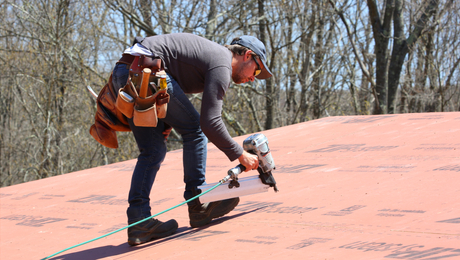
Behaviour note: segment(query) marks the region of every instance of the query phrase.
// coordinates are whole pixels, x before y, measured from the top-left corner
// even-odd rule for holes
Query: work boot
[[[178,224],[176,220],[172,219],[166,222],[162,222],[156,219],[150,219],[146,221],[132,227],[128,228],[128,244],[131,246],[139,245],[140,244],[145,243],[151,240],[166,237],[174,233],[178,229]]]
[[[189,205],[188,207],[190,222],[191,227],[195,228],[196,227],[200,227],[210,223],[212,219],[220,217],[225,215],[231,211],[237,206],[239,202],[239,198],[226,199],[226,200],[212,202],[201,204],[197,198],[194,205]]]

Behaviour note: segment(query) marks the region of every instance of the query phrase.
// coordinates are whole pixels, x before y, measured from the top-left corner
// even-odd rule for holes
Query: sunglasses
[[[257,60],[253,54],[252,57],[254,60],[257,66],[257,68],[254,73],[254,77],[258,76],[261,72],[261,68],[258,62],[257,61]]]

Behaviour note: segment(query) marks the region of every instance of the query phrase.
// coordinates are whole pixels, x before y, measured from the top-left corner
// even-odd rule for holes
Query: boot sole
[[[221,217],[227,214],[233,210],[239,203],[239,198],[232,204],[231,204],[228,211],[219,213],[216,215],[210,215],[209,217],[199,221],[193,221],[195,222],[190,221],[190,226],[193,228],[195,228],[203,226],[210,223],[213,219]]]
[[[128,238],[128,243],[130,246],[134,246],[142,244],[153,240],[163,238],[173,234],[177,230],[178,226],[176,225],[177,226],[173,229],[169,230],[169,231],[158,234],[152,234],[149,238],[148,236],[144,238]]]

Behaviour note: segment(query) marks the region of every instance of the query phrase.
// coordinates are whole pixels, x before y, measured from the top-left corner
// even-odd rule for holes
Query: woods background
[[[369,0],[365,1],[311,0],[246,0],[221,1],[213,0],[122,0],[7,0],[0,3],[0,87],[0,186],[6,186],[138,157],[137,147],[130,133],[118,133],[120,149],[108,149],[98,144],[88,133],[95,114],[95,102],[86,89],[87,84],[98,92],[106,82],[114,65],[125,48],[130,46],[135,36],[146,36],[182,32],[197,34],[221,44],[229,44],[232,38],[244,34],[254,35],[264,42],[268,50],[268,64],[275,77],[264,81],[232,86],[226,95],[223,116],[230,132],[234,136],[294,124],[327,116],[456,111],[460,110],[459,70],[460,56],[460,2],[452,0]],[[169,150],[181,148],[180,137],[173,133],[168,142]],[[201,95],[190,95],[190,99],[199,107]]]

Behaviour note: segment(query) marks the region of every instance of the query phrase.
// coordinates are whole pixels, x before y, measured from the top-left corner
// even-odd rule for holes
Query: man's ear
[[[253,55],[251,54],[252,52],[251,50],[247,50],[244,54],[243,57],[243,61],[246,61],[252,58],[251,56]]]

